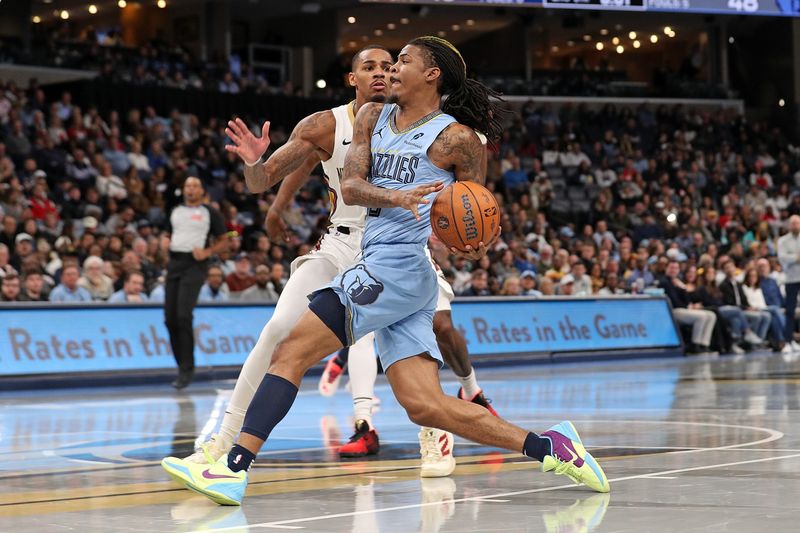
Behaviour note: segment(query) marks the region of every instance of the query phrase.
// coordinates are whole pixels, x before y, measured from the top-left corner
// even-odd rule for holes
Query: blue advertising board
[[[659,298],[616,298],[612,299],[507,299],[471,300],[456,302],[453,307],[454,324],[466,337],[471,355],[494,355],[675,348],[681,345],[667,300]],[[29,307],[16,305],[0,307],[0,376],[80,372],[140,370],[171,368],[174,364],[161,308],[156,306]],[[196,366],[237,366],[243,363],[273,311],[273,306],[226,305],[222,306],[200,306],[195,310]]]

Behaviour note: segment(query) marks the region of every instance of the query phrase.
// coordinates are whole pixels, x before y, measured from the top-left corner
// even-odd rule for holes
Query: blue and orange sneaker
[[[589,452],[584,447],[576,429],[570,421],[563,421],[540,435],[551,440],[551,454],[544,457],[542,464],[542,471],[547,472],[555,470],[556,475],[565,475],[578,484],[582,483],[593,490],[602,493],[608,493],[610,488],[607,478],[600,466]]]
[[[205,464],[199,464],[175,457],[164,458],[161,463],[162,467],[173,479],[187,488],[203,495],[220,505],[241,505],[247,485],[248,480],[247,471],[234,472],[228,468],[228,458],[226,453],[216,462],[209,462]]]

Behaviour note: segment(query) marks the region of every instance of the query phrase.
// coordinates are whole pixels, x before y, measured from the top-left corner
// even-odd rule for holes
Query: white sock
[[[368,334],[350,347],[348,363],[348,370],[350,378],[350,385],[353,402],[355,420],[366,420],[372,429],[372,411],[375,381],[377,377],[377,364],[374,347],[374,334]]]
[[[372,397],[353,397],[354,416],[356,421],[363,420],[367,422],[372,429]]]
[[[472,368],[468,376],[464,377],[457,376],[462,386],[464,399],[470,400],[479,393],[481,392],[481,388],[479,386],[475,375],[474,368]]]

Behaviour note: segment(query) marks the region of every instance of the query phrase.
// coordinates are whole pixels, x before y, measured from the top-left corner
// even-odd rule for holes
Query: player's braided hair
[[[421,36],[408,43],[423,48],[427,53],[429,66],[437,66],[441,71],[439,93],[449,95],[442,106],[442,111],[451,115],[459,122],[485,134],[489,139],[494,140],[499,138],[503,130],[501,119],[506,110],[497,104],[500,94],[476,80],[467,77],[466,63],[460,53],[449,41],[433,36]]]

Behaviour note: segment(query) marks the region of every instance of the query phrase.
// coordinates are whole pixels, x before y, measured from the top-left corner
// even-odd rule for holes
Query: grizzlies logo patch
[[[374,303],[384,288],[383,284],[372,276],[366,269],[364,265],[359,264],[343,273],[341,278],[340,287],[345,290],[350,299],[356,304],[361,305],[368,305]]]

